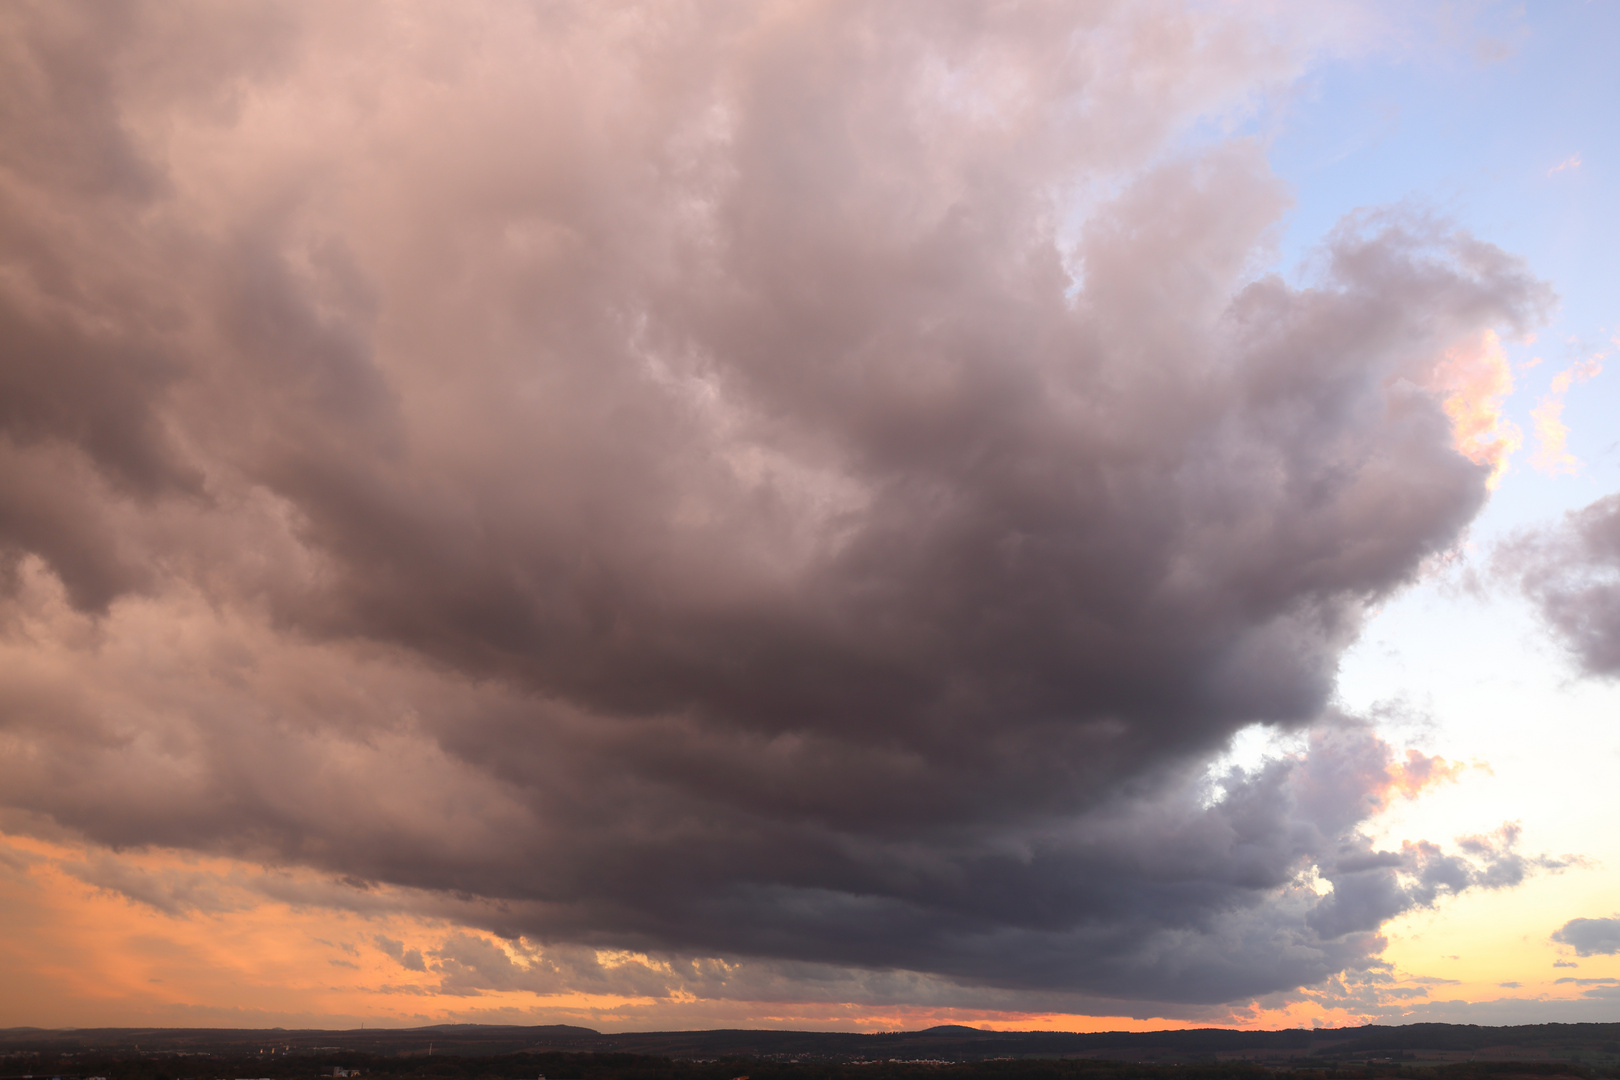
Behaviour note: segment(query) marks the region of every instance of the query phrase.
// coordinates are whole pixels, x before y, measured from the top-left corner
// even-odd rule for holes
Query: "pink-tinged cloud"
[[[1509,381],[1497,336],[1535,326],[1551,296],[1516,257],[1444,223],[1393,210],[1355,214],[1325,239],[1310,282],[1254,273],[1289,201],[1258,143],[1237,139],[1177,152],[1178,136],[1290,80],[1333,33],[1333,10],[1266,22],[1239,6],[923,3],[262,3],[13,4],[0,17],[0,782],[7,831],[83,847],[78,879],[159,910],[273,927],[277,903],[378,920],[362,961],[445,996],[615,994],[622,997],[1209,1019],[1262,996],[1374,969],[1388,919],[1466,889],[1501,888],[1557,863],[1517,852],[1506,833],[1476,847],[1374,845],[1368,823],[1392,797],[1444,774],[1330,708],[1337,667],[1368,612],[1459,542],[1514,441],[1499,412]],[[1309,752],[1210,778],[1235,732],[1255,723],[1312,734]],[[140,852],[228,862],[230,887]]]
[[[1453,425],[1457,449],[1471,460],[1491,468],[1489,484],[1494,487],[1507,467],[1509,456],[1522,445],[1522,433],[1503,413],[1503,407],[1513,388],[1511,367],[1496,331],[1487,329],[1476,336],[1449,349],[1436,371],[1436,381],[1446,394],[1444,408]]]
[[[1488,767],[1477,763],[1469,764],[1448,761],[1442,757],[1425,755],[1416,750],[1407,749],[1404,760],[1389,766],[1389,789],[1408,799],[1414,799],[1430,788],[1443,784],[1457,782],[1465,772],[1471,769],[1482,769],[1488,772]]]

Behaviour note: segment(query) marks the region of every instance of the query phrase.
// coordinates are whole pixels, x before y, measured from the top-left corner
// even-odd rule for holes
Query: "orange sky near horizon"
[[[1218,1026],[1257,1029],[1357,1025],[1381,1018],[1313,1001],[1235,1004],[1224,1018],[1188,1019],[819,1002],[709,1000],[495,990],[444,992],[433,956],[450,933],[477,934],[499,947],[498,937],[381,904],[366,912],[269,900],[244,884],[267,870],[247,863],[170,851],[98,852],[74,844],[0,833],[0,958],[0,967],[31,977],[0,981],[0,1013],[13,1026],[64,1027],[132,1026],[350,1028],[365,1026],[405,1027],[450,1022],[517,1024],[571,1023],[606,1031],[740,1027],[883,1031],[960,1024],[996,1030],[1135,1031]],[[1386,928],[1397,977],[1385,992],[1444,990],[1435,997],[1479,1002],[1505,996],[1500,983],[1546,970],[1556,946],[1522,933],[1527,910],[1567,892],[1567,882],[1543,877],[1511,891],[1455,897],[1433,910],[1406,915]],[[194,909],[167,911],[77,877],[90,860],[114,860],[150,881],[168,880],[175,904],[196,904]],[[427,956],[426,971],[409,970],[375,944],[377,937],[396,939]],[[1620,975],[1620,957],[1583,960],[1581,975]],[[1536,988],[1544,998],[1571,998],[1576,990],[1543,977]],[[1466,963],[1444,961],[1440,950],[1465,947],[1473,947]],[[315,878],[307,872],[292,872],[286,878]]]

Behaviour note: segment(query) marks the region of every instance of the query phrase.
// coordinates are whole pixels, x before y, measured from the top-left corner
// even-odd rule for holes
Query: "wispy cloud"
[[[1602,373],[1601,353],[1563,369],[1552,379],[1549,391],[1531,411],[1537,447],[1531,459],[1532,467],[1548,475],[1573,474],[1579,470],[1580,462],[1567,449],[1569,429],[1562,419],[1567,395],[1572,386],[1595,377]]]
[[[1548,169],[1546,175],[1550,177],[1561,172],[1579,169],[1582,164],[1581,155],[1577,153],[1567,158]]]

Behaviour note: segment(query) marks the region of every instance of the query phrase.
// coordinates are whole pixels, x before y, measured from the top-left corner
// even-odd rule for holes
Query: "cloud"
[[[1569,157],[1547,170],[1547,176],[1551,177],[1556,174],[1568,170],[1576,170],[1580,168],[1582,164],[1581,155],[1577,153]]]
[[[1533,467],[1547,474],[1575,473],[1581,464],[1567,449],[1568,428],[1561,419],[1566,395],[1574,383],[1587,380],[1601,373],[1600,354],[1565,369],[1553,378],[1548,394],[1541,399],[1531,413],[1535,428],[1537,448],[1532,460]]]
[[[1442,222],[1394,210],[1355,214],[1327,237],[1308,283],[1258,272],[1289,199],[1254,142],[1177,143],[1195,121],[1241,113],[1315,48],[1305,29],[1162,3],[1088,12],[1038,5],[833,5],[498,5],[480,14],[390,5],[15,7],[4,18],[6,124],[0,215],[9,251],[0,284],[0,540],[7,588],[0,618],[0,788],[11,808],[110,848],[171,847],[262,864],[233,887],[295,904],[416,905],[467,930],[432,946],[376,937],[378,950],[454,992],[597,985],[624,994],[913,994],[1003,993],[1193,1009],[1372,969],[1388,918],[1470,888],[1503,888],[1558,862],[1515,853],[1516,831],[1378,850],[1363,823],[1454,767],[1396,750],[1329,704],[1338,660],[1368,611],[1458,542],[1506,455],[1499,339],[1541,319],[1551,297],[1517,259]],[[81,878],[165,910],[226,910],[204,881],[92,859]],[[1211,778],[1208,764],[1251,723],[1310,733],[1308,751]]]
[[[1578,956],[1611,955],[1620,952],[1620,918],[1574,918],[1551,935],[1552,940],[1574,947]],[[1583,984],[1595,980],[1573,980]]]
[[[1588,991],[1577,997],[1520,997],[1506,996],[1487,1001],[1453,1000],[1415,1003],[1400,1013],[1403,1023],[1440,1023],[1508,1026],[1512,1025],[1592,1023],[1612,1022],[1614,1001]]]
[[[1522,445],[1521,432],[1503,416],[1503,404],[1512,390],[1511,366],[1498,337],[1493,330],[1485,330],[1478,337],[1448,351],[1437,372],[1438,384],[1447,391],[1444,407],[1454,426],[1459,449],[1472,460],[1492,467],[1490,483],[1494,485],[1506,467],[1508,456]]]
[[[86,883],[146,905],[169,915],[186,916],[198,913],[217,914],[241,909],[246,904],[232,896],[218,879],[205,871],[188,871],[173,866],[147,871],[109,854],[100,854],[91,859],[64,867],[68,873]]]
[[[1612,676],[1620,672],[1620,496],[1609,495],[1567,515],[1559,525],[1522,533],[1505,542],[1496,556],[1500,571],[1516,579],[1521,589],[1536,604],[1551,630],[1568,646],[1578,664],[1589,675]]]
[[[404,969],[424,973],[426,969],[421,949],[407,948],[402,942],[377,934],[373,939],[378,949],[398,961]]]

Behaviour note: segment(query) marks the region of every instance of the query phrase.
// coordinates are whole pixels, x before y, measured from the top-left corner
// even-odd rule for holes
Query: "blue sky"
[[[1307,74],[1279,105],[1252,121],[1252,130],[1268,142],[1270,162],[1297,198],[1281,245],[1279,268],[1294,269],[1343,214],[1369,206],[1404,205],[1435,212],[1524,259],[1560,296],[1557,312],[1533,345],[1508,343],[1518,371],[1509,413],[1528,436],[1533,426],[1529,413],[1557,371],[1594,353],[1615,350],[1611,338],[1620,332],[1620,198],[1620,120],[1612,104],[1620,98],[1620,71],[1612,57],[1620,34],[1620,9],[1609,3],[1556,0],[1532,5],[1451,6],[1451,16],[1412,17],[1405,40],[1391,48],[1327,60]],[[1523,452],[1474,530],[1480,538],[1578,506],[1620,486],[1620,434],[1604,421],[1615,416],[1617,376],[1609,371],[1571,395],[1565,415],[1581,472],[1556,479],[1530,476]],[[1537,355],[1543,362],[1527,371],[1522,366]]]
[[[1520,822],[1529,848],[1582,855],[1588,861],[1510,893],[1472,895],[1391,926],[1392,956],[1410,975],[1462,979],[1456,988],[1434,987],[1433,998],[1499,999],[1494,1007],[1433,1007],[1432,1019],[1532,1022],[1568,1016],[1571,1005],[1516,1000],[1569,993],[1554,980],[1574,974],[1617,974],[1602,957],[1576,962],[1547,938],[1568,917],[1609,915],[1620,906],[1620,851],[1609,824],[1620,818],[1620,794],[1611,780],[1620,762],[1620,689],[1579,676],[1569,657],[1544,633],[1537,614],[1494,569],[1493,554],[1505,536],[1553,524],[1564,514],[1620,488],[1620,258],[1620,70],[1613,53],[1620,36],[1620,7],[1597,1],[1454,8],[1450,20],[1437,16],[1395,48],[1330,59],[1308,73],[1282,102],[1249,123],[1297,199],[1280,246],[1279,270],[1296,273],[1312,248],[1343,214],[1368,206],[1403,205],[1440,215],[1519,256],[1559,294],[1558,308],[1532,342],[1507,342],[1515,384],[1504,410],[1525,438],[1457,559],[1385,606],[1344,660],[1339,691],[1347,708],[1386,715],[1385,731],[1452,759],[1482,764],[1454,786],[1391,815],[1389,837],[1469,832],[1505,819]],[[1563,418],[1577,468],[1553,476],[1534,468],[1535,409],[1559,371],[1599,356],[1602,372],[1569,388]]]

